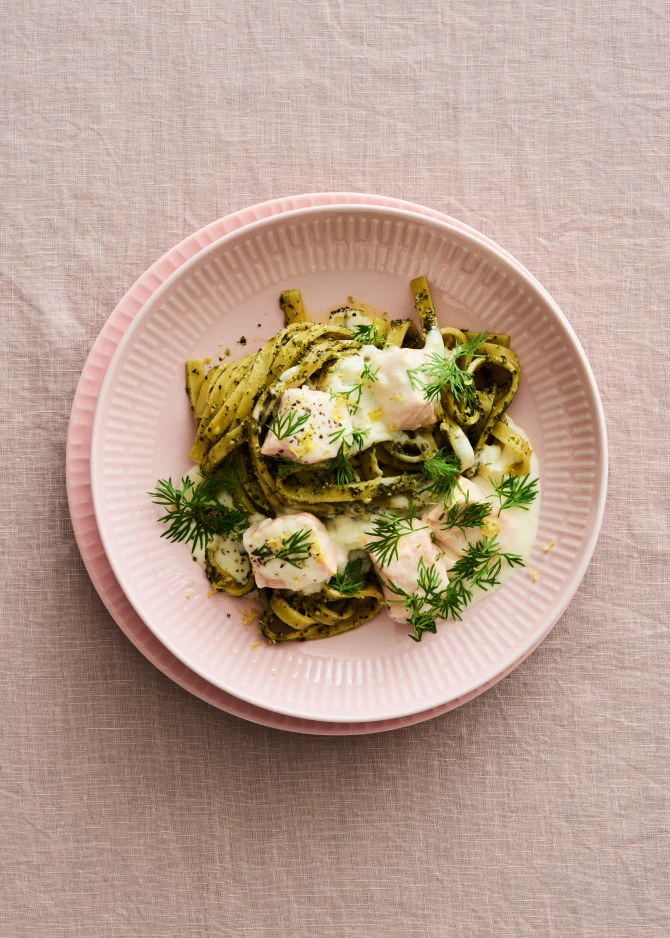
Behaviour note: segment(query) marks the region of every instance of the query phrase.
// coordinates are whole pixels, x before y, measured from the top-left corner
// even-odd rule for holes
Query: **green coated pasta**
[[[510,474],[527,475],[530,470],[531,449],[527,440],[508,425],[506,413],[518,390],[521,370],[508,335],[439,325],[427,278],[418,277],[410,283],[419,326],[410,317],[392,320],[365,314],[357,306],[339,307],[336,321],[310,322],[299,289],[283,290],[279,300],[286,326],[254,352],[206,369],[204,359],[189,359],[185,365],[186,389],[197,429],[190,454],[206,480],[228,473],[227,499],[243,514],[271,517],[292,512],[307,512],[324,521],[344,516],[367,520],[426,497],[425,462],[439,457],[465,477],[476,474],[485,447],[499,444],[511,461]],[[401,349],[434,349],[435,368],[415,367],[417,385],[434,407],[432,422],[413,430],[389,432],[386,438],[368,441],[364,431],[355,445],[343,434],[338,457],[317,463],[263,454],[270,423],[285,392],[329,390],[329,400],[345,400],[348,415],[356,413],[362,390],[330,391],[333,371],[361,361],[374,362],[374,355]],[[370,562],[360,568],[360,579],[344,585],[335,578],[311,593],[266,587],[258,590],[262,607],[261,630],[269,642],[304,641],[333,636],[359,627],[379,613],[386,599]],[[210,543],[205,552],[205,571],[214,591],[241,597],[256,588],[250,564],[243,580],[235,578],[225,565],[218,540]],[[372,365],[361,373],[371,385],[377,378]],[[365,325],[345,326],[338,322],[361,322]],[[378,419],[370,408],[370,426]],[[385,362],[400,353],[389,352]]]

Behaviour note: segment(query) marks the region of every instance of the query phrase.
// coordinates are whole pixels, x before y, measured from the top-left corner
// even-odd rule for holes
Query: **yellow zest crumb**
[[[401,401],[403,400],[403,396],[401,393],[397,393],[390,396],[389,400],[394,401]]]
[[[554,547],[556,542],[554,538],[551,541],[545,544],[542,544],[542,549],[545,553],[549,551]]]
[[[487,520],[482,527],[482,530],[486,537],[491,537],[500,533],[500,524],[493,520]]]
[[[190,600],[193,590],[194,586],[190,585],[186,588],[185,597],[188,600]]]
[[[368,419],[373,422],[381,420],[383,417],[383,411],[380,407],[376,410],[372,411],[367,414]]]
[[[244,625],[248,626],[257,618],[258,614],[258,610],[251,608],[247,609],[239,610],[241,614],[241,618]]]
[[[209,598],[216,594],[217,590],[213,588],[207,592],[207,597]]]
[[[205,364],[211,364],[212,360],[211,357],[210,357],[203,359],[204,363]]]
[[[263,641],[255,641],[257,642],[253,642],[250,646],[251,649],[254,649],[263,645]]]
[[[392,423],[388,427],[389,432],[393,432],[397,429],[397,425]]]
[[[536,570],[532,568],[527,568],[527,573],[530,578],[533,582],[533,583],[537,582],[539,576],[539,572]]]

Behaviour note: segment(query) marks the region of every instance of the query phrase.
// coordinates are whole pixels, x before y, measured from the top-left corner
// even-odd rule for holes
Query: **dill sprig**
[[[519,476],[510,475],[502,477],[501,483],[496,483],[491,480],[500,505],[498,515],[503,510],[516,507],[527,511],[530,504],[534,501],[538,494],[538,478],[530,479],[530,475]]]
[[[336,391],[330,388],[329,393],[330,401],[339,398],[344,400],[352,414],[356,413],[360,405],[364,384],[369,383],[373,383],[378,379],[379,369],[374,370],[370,367],[369,363],[365,363],[360,376],[361,380],[346,389]]]
[[[309,413],[305,412],[299,415],[293,410],[289,410],[284,414],[280,416],[277,411],[269,424],[269,428],[274,434],[278,440],[294,435],[300,428],[306,424],[309,419]]]
[[[228,536],[239,540],[248,525],[248,513],[240,508],[231,508],[221,504],[216,497],[224,491],[230,491],[231,477],[226,469],[197,483],[186,477],[182,478],[180,487],[176,487],[170,479],[159,480],[155,490],[149,493],[153,503],[167,509],[166,514],[156,520],[168,526],[160,535],[174,542],[184,542],[194,551],[198,548],[204,548],[214,536]]]
[[[345,401],[349,410],[352,414],[356,413],[359,407],[363,389],[363,383],[359,382],[344,390],[335,391],[331,389],[329,395],[330,400],[341,399]]]
[[[465,537],[467,529],[483,527],[491,510],[491,504],[485,500],[470,502],[467,492],[464,500],[446,507],[441,519],[440,527],[445,530],[458,528]]]
[[[457,402],[462,401],[467,405],[473,405],[475,398],[475,390],[474,375],[458,366],[458,359],[465,357],[478,357],[476,351],[486,339],[487,333],[480,333],[466,342],[456,345],[446,357],[435,352],[428,354],[428,361],[414,369],[407,370],[411,387],[415,390],[423,389],[426,400],[433,402],[438,400],[444,388],[449,390]]]
[[[486,590],[499,584],[503,561],[511,567],[525,565],[520,555],[500,551],[496,536],[482,539],[475,544],[470,544],[449,572],[450,579],[446,582],[442,580],[435,564],[428,566],[421,557],[417,568],[417,589],[409,593],[388,579],[387,586],[389,591],[400,597],[390,602],[403,602],[411,627],[410,638],[420,641],[424,632],[436,633],[438,621],[450,619],[460,620],[462,612],[472,600],[472,588],[477,587]],[[488,503],[469,503],[454,506],[453,526],[472,527],[477,519],[483,521],[490,510]],[[391,550],[397,558],[398,528],[397,515],[394,524],[383,526],[381,547],[392,559]],[[409,533],[409,528],[401,533]],[[390,529],[387,535],[386,526]]]
[[[364,430],[358,429],[350,431],[345,427],[335,431],[329,435],[329,443],[332,445],[339,440],[347,443],[349,448],[355,444],[360,449],[364,447],[365,439],[369,432],[368,428]],[[351,440],[346,442],[345,437],[351,436]]]
[[[364,447],[365,439],[369,431],[360,429],[349,431],[345,426],[329,435],[329,443],[333,445],[340,440],[340,444],[336,456],[329,461],[325,470],[329,473],[335,473],[337,485],[341,486],[351,483],[355,477],[355,473],[349,458],[350,449],[355,445],[359,451]]]
[[[483,539],[468,548],[450,570],[450,580],[444,584],[434,564],[428,566],[423,559],[419,558],[416,591],[409,593],[392,582],[387,580],[388,590],[401,598],[390,602],[402,602],[408,614],[412,630],[409,634],[415,641],[420,641],[424,632],[436,633],[437,623],[450,618],[460,621],[462,612],[472,600],[471,588],[477,586],[485,590],[499,584],[503,561],[511,567],[525,565],[519,555],[500,552],[496,537]]]
[[[418,494],[426,496],[432,499],[448,501],[453,495],[454,490],[460,471],[460,461],[454,454],[448,453],[443,449],[439,449],[435,454],[424,461],[422,467],[423,478],[424,482],[418,490]]]
[[[354,481],[355,473],[352,465],[348,458],[348,453],[352,445],[343,440],[340,444],[336,456],[329,460],[326,470],[329,473],[334,473],[336,477],[336,483],[340,486],[346,485]]]
[[[387,584],[389,591],[399,596],[400,600],[391,600],[391,602],[402,602],[408,614],[412,630],[408,635],[416,641],[420,641],[424,632],[436,633],[438,620],[445,620],[449,617],[460,620],[462,611],[471,600],[472,594],[462,580],[444,583],[437,570],[435,564],[428,566],[421,557],[418,564],[417,583],[417,591],[409,593],[389,580]]]
[[[244,481],[244,471],[240,460],[234,456],[224,462],[220,469],[219,469],[208,478],[216,488],[218,492],[227,492],[235,497],[239,493]]]
[[[524,566],[524,561],[520,555],[500,551],[497,536],[484,538],[468,546],[450,570],[452,580],[464,580],[473,586],[478,586],[485,590],[499,585],[503,559],[510,567],[519,566]]]
[[[379,368],[373,370],[368,362],[366,362],[361,373],[361,377],[365,383],[373,383],[378,380]]]
[[[445,587],[434,563],[428,566],[420,556],[417,571],[417,592],[409,593],[388,579],[387,584],[388,590],[394,594],[400,596],[401,600],[390,600],[395,603],[402,602],[410,616],[410,621],[414,623],[421,616],[422,630],[436,631],[434,615],[432,628],[423,622],[435,613],[440,605]]]
[[[312,542],[309,531],[302,529],[295,532],[286,538],[282,538],[281,545],[278,549],[274,550],[265,543],[252,551],[253,556],[259,558],[263,563],[271,559],[277,559],[282,560],[297,568],[301,568],[311,555]]]
[[[472,600],[472,593],[468,588],[464,580],[455,579],[449,583],[443,595],[438,617],[439,619],[446,620],[450,618],[460,621],[462,612]]]
[[[342,574],[335,574],[327,584],[334,589],[345,595],[353,595],[365,586],[365,578],[362,572],[362,560],[358,558],[348,562]]]
[[[360,324],[352,327],[353,337],[354,339],[364,345],[372,345],[381,344],[383,340],[375,324],[366,325]]]
[[[367,535],[374,539],[367,543],[365,549],[375,557],[380,566],[388,566],[394,559],[398,559],[400,539],[414,531],[424,530],[427,526],[415,527],[414,506],[410,505],[408,517],[404,518],[392,512],[377,515],[374,520],[372,531],[366,532]]]

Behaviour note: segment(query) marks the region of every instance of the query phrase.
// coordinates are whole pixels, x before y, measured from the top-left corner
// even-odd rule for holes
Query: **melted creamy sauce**
[[[481,470],[472,480],[491,502],[492,508],[489,521],[493,522],[492,533],[497,535],[501,552],[517,554],[526,562],[535,543],[539,521],[541,494],[524,510],[520,508],[510,508],[498,514],[499,505],[489,474],[498,482],[508,466],[512,455],[501,446],[487,447],[488,466],[482,465]],[[359,517],[338,516],[324,523],[337,552],[338,560],[338,573],[343,571],[352,551],[364,551],[374,521],[374,513],[367,520]],[[487,591],[480,588],[474,589],[471,605],[492,594],[499,586]],[[500,578],[500,586],[507,581],[515,569],[503,562]],[[539,468],[537,458],[533,452],[531,457],[530,478],[539,478]],[[457,555],[446,550],[445,560],[448,568],[456,561]],[[406,497],[397,496],[397,509],[407,508],[408,503]],[[468,538],[471,543],[483,537],[485,533],[477,530]],[[526,434],[508,417],[508,424],[527,439]],[[502,518],[501,530],[495,531]],[[432,507],[428,505],[422,515]]]
[[[505,525],[498,536],[500,551],[520,555],[526,562],[536,541],[540,510],[541,494],[528,506],[527,512],[520,508],[508,508],[500,514],[505,517]],[[473,480],[488,497],[494,495],[494,487],[489,479],[478,473]],[[494,592],[500,587],[487,590],[474,589],[472,605]],[[501,586],[508,580],[516,568],[512,568],[504,561],[500,576]],[[539,478],[537,458],[534,453],[531,457],[530,478]],[[493,507],[490,518],[494,523],[498,518],[499,503],[496,497],[492,499]]]
[[[374,521],[374,512],[367,517],[341,515],[323,521],[337,559],[337,570],[341,574],[350,560],[360,556],[364,561],[364,570],[369,570],[372,565],[365,549]],[[526,562],[535,543],[540,513],[540,494],[525,512],[522,508],[506,509],[501,515],[505,521],[497,535],[501,552],[519,554]],[[375,414],[380,408],[373,384],[363,386],[358,412],[351,416],[354,426],[371,430],[365,441],[366,447],[380,441],[396,439],[406,442],[408,438],[404,431],[390,430],[390,423],[385,413]],[[491,478],[498,483],[513,459],[513,453],[500,444],[485,447],[479,471],[472,480],[492,502],[491,521],[498,523],[498,504]],[[333,373],[331,386],[336,392],[357,383],[366,362],[376,369],[384,352],[368,345],[362,353],[342,360]],[[250,563],[242,542],[220,537],[216,549],[216,562],[238,582],[244,582],[249,575]],[[477,588],[473,590],[473,599],[468,608],[495,592],[498,586],[487,591]],[[393,507],[401,510],[408,507],[407,497],[400,495],[392,499]],[[205,548],[197,548],[191,552],[201,567],[205,565]],[[503,563],[500,578],[501,586],[508,580],[514,569]],[[322,581],[314,584],[306,584],[299,591],[307,594],[318,592],[322,585]],[[531,457],[531,478],[539,478],[538,460],[534,452]],[[197,465],[187,475],[195,484],[203,478]],[[218,496],[221,503],[230,507],[234,504],[228,492]],[[445,551],[447,569],[455,562],[456,555]],[[527,435],[507,416],[511,428],[527,439]],[[250,519],[253,524],[264,520],[264,516],[255,513]],[[476,530],[469,538],[470,542],[478,540],[483,533]]]
[[[499,502],[495,496],[494,486],[486,473],[490,473],[497,482],[510,460],[502,447],[490,447],[488,455],[492,461],[488,467],[483,466],[479,473],[472,480],[491,501],[492,507],[490,519],[494,524],[493,533],[497,535],[501,552],[516,554],[527,560],[535,543],[539,521],[541,494],[531,503],[526,511],[520,508],[505,509],[498,517]],[[352,556],[365,556],[365,545],[370,539],[369,534],[374,524],[374,513],[367,519],[358,517],[338,516],[324,522],[330,538],[336,550],[338,562],[338,572],[343,572],[351,552],[358,552]],[[486,591],[479,588],[473,590],[472,605],[495,592],[498,586]],[[503,562],[500,578],[500,586],[507,581],[515,569]],[[537,457],[532,453],[530,477],[539,479],[539,469]],[[448,569],[455,561],[456,555],[447,551],[445,558]],[[406,508],[408,504],[406,497],[398,496],[398,509]],[[477,529],[468,540],[473,543],[485,534]],[[528,437],[509,417],[508,424],[523,436]],[[496,532],[495,527],[500,521],[500,517],[504,519],[500,531]],[[422,515],[432,507],[428,505]]]
[[[228,573],[239,583],[244,583],[248,578],[251,568],[247,553],[243,552],[242,543],[229,538],[222,537],[217,540],[213,558],[216,564]]]
[[[427,335],[424,349],[377,348],[371,345],[365,347],[357,354],[342,358],[327,375],[324,384],[327,389],[346,398],[350,405],[353,429],[366,431],[363,449],[388,440],[405,441],[407,437],[403,430],[420,428],[437,422],[434,408],[426,402],[420,389],[412,388],[407,371],[425,365],[429,354],[444,354],[443,340],[439,331],[433,330]],[[366,365],[375,378],[371,380],[364,375]]]
[[[369,538],[366,533],[370,531],[372,526],[372,520],[358,517],[342,516],[337,516],[324,522],[326,529],[337,554],[338,573],[342,573],[348,561],[350,552],[365,552],[365,546]]]

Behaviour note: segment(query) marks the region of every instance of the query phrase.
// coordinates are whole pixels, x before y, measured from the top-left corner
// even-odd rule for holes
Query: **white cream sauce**
[[[337,559],[337,572],[342,573],[348,561],[357,557],[364,558],[366,570],[371,566],[369,556],[365,550],[374,521],[374,512],[367,517],[341,515],[323,521]],[[519,554],[526,562],[535,543],[540,513],[540,495],[526,510],[518,508],[507,509],[503,512],[504,522],[497,534],[501,552]],[[486,446],[480,467],[473,480],[493,505],[490,520],[497,524],[499,503],[491,480],[498,482],[514,460],[515,454],[501,444]],[[363,416],[378,408],[378,400],[374,395],[371,387],[364,386],[358,411],[361,415],[358,426],[369,427],[371,432],[366,439],[366,446],[379,441],[406,437],[402,431],[391,431],[383,413],[379,419],[365,421]],[[216,550],[216,562],[239,582],[245,582],[251,565],[241,542],[228,538],[220,538]],[[338,365],[332,382],[335,390],[339,381],[344,388],[358,381],[366,361],[377,367],[373,362],[385,351],[369,346],[363,353],[343,360]],[[490,590],[474,589],[472,605],[490,595],[499,587]],[[540,477],[537,456],[531,455],[531,479]],[[502,584],[508,580],[514,570],[504,562],[500,578]],[[205,560],[205,550],[197,547],[193,552],[194,559],[203,567]],[[193,467],[186,475],[196,484],[202,477],[198,467]],[[232,498],[227,492],[218,496],[221,503],[232,507]],[[406,496],[397,496],[394,506],[400,509],[407,507]],[[319,591],[321,584],[303,586],[304,593]],[[511,428],[527,439],[527,435],[507,416]],[[455,557],[444,556],[448,567],[454,564]],[[483,535],[477,530],[469,541],[477,540]],[[263,515],[254,515],[251,520],[255,523],[263,519]]]
[[[326,529],[335,549],[337,557],[338,572],[342,573],[349,559],[350,552],[364,552],[367,557],[365,546],[369,538],[366,533],[372,530],[372,520],[343,515],[330,518],[324,522]]]
[[[519,554],[525,562],[529,557],[536,540],[539,520],[541,496],[539,493],[537,497],[528,507],[527,512],[520,508],[509,508],[500,513],[500,518],[504,517],[504,523],[497,537],[501,552]],[[494,487],[487,476],[478,472],[473,479],[486,496],[495,496]],[[519,567],[512,568],[503,561],[500,579],[502,586]],[[474,590],[472,605],[493,592],[500,587],[496,587],[487,591],[479,589]],[[539,466],[535,453],[531,455],[530,478],[539,478]],[[493,508],[489,517],[492,522],[498,521],[499,502],[496,497],[491,498]],[[508,421],[511,427],[513,421]]]
[[[487,460],[489,466],[483,465],[472,480],[492,503],[490,519],[493,523],[492,532],[497,535],[501,552],[520,555],[526,562],[536,541],[540,510],[540,494],[525,512],[522,508],[507,508],[498,516],[499,505],[489,474],[498,482],[502,474],[506,473],[516,456],[501,446],[488,447]],[[356,556],[362,556],[374,522],[374,513],[367,519],[357,517],[337,516],[324,522],[337,554],[338,572],[342,572],[348,560]],[[503,561],[500,579],[500,586],[506,582],[517,567],[513,568]],[[485,591],[478,588],[473,591],[472,605],[494,592],[498,587]],[[531,457],[530,478],[539,478],[539,467],[537,458],[534,452]],[[527,435],[508,417],[508,422],[511,428],[527,439]],[[456,561],[456,555],[445,556],[448,569]],[[484,534],[477,529],[470,538],[470,542],[480,539]],[[396,500],[404,502],[393,507],[406,508],[408,503],[403,495]],[[498,532],[496,527],[501,517],[503,521]]]
[[[436,423],[435,409],[427,403],[420,387],[413,388],[408,372],[427,363],[429,354],[444,354],[443,340],[439,331],[433,330],[427,335],[424,349],[377,348],[372,345],[366,346],[357,354],[344,357],[331,369],[324,382],[326,389],[345,398],[350,405],[352,427],[366,433],[362,450],[376,443],[391,440],[401,441],[407,437],[402,431]],[[364,370],[367,366],[372,377],[366,377]]]
[[[229,573],[231,577],[240,583],[245,583],[251,570],[251,565],[247,555],[243,549],[242,542],[226,537],[221,537],[216,540],[213,559],[217,566]]]

